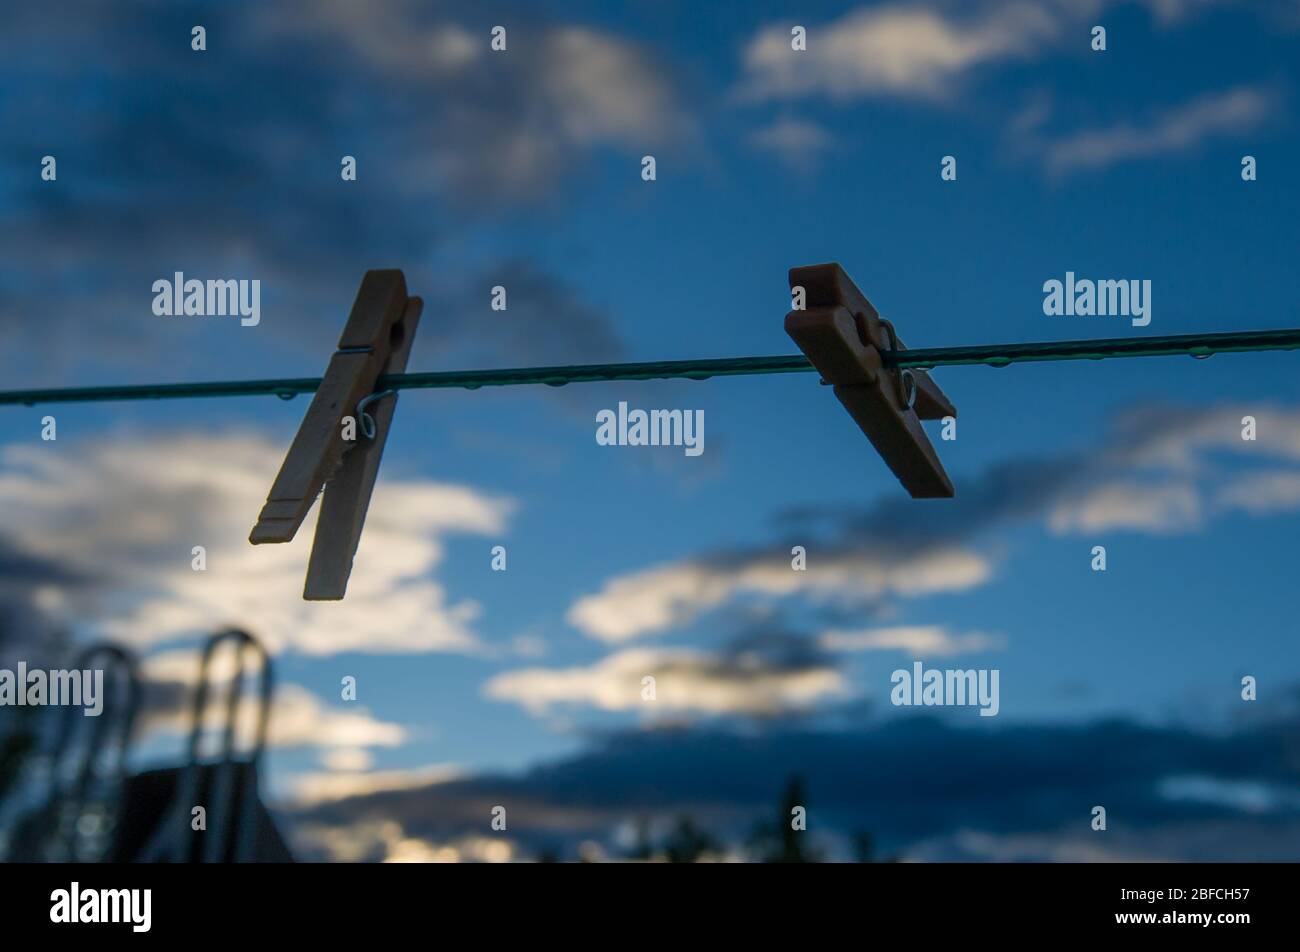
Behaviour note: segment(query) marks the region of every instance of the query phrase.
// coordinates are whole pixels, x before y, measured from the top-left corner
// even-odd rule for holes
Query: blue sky
[[[1198,2],[599,4],[131,4],[115,10],[58,1],[17,12],[0,43],[0,360],[7,387],[319,375],[365,269],[399,266],[426,309],[410,365],[418,370],[787,353],[788,268],[837,260],[912,346],[1296,327],[1296,55],[1300,16],[1294,5]],[[913,663],[1001,670],[1000,715],[945,710],[943,731],[978,731],[1023,757],[1121,719],[1144,744],[1290,725],[1300,660],[1291,631],[1292,546],[1300,515],[1300,388],[1290,353],[941,370],[935,376],[959,408],[958,440],[937,444],[958,491],[955,501],[910,501],[835,400],[811,375],[403,395],[347,602],[309,606],[297,601],[311,526],[293,546],[252,548],[243,542],[308,401],[264,398],[5,409],[0,415],[0,574],[10,656],[36,655],[64,633],[132,644],[158,682],[184,683],[202,633],[237,622],[269,642],[287,692],[269,785],[287,803],[305,790],[376,790],[439,771],[470,784],[595,763],[611,735],[671,757],[663,737],[685,732],[693,753],[748,737],[870,738],[919,728],[918,714],[888,705],[889,672]],[[1192,743],[1187,760],[1149,778],[1144,825],[1110,855],[1175,856],[1205,832],[1171,824],[1265,821],[1224,807],[1236,794],[1295,787],[1294,765],[1218,760]],[[1083,775],[1022,828],[974,810],[959,785],[934,802],[934,821],[893,838],[929,858],[971,854],[954,830],[995,839],[975,858],[1005,858],[1016,834],[1048,856],[1098,799]],[[153,315],[151,282],[175,273],[262,281],[262,323]],[[705,411],[705,452],[596,445],[594,414],[618,403]],[[1043,315],[1043,282],[1065,276],[1151,280],[1152,322]],[[159,702],[144,755],[175,749],[176,707]],[[1170,776],[1205,779],[1202,813],[1171,807]],[[1265,819],[1294,831],[1295,799],[1273,797]],[[640,673],[659,673],[660,702],[639,700]],[[753,781],[772,802],[785,774],[775,767]],[[810,570],[792,579],[790,546],[806,546]],[[190,572],[190,548],[208,546],[209,571]],[[700,767],[701,802],[726,786]],[[1259,678],[1255,707],[1239,698],[1243,675]],[[343,675],[359,679],[355,705],[338,699]],[[789,51],[791,26],[807,27],[808,51]],[[341,156],[357,157],[358,181],[340,180]],[[58,441],[39,439],[45,413],[57,415]],[[192,25],[207,26],[207,51],[190,50]],[[1090,571],[1092,546],[1107,547],[1107,572]],[[507,51],[488,49],[495,24],[507,26]],[[1256,442],[1240,440],[1242,416],[1260,421]],[[507,287],[508,310],[489,309],[492,286]],[[495,544],[507,546],[508,571],[490,571]],[[592,836],[619,819],[593,807]],[[57,181],[40,180],[43,155],[57,157]],[[1089,49],[1093,25],[1107,27],[1106,51]],[[957,181],[940,180],[944,155],[957,158]],[[1242,181],[1242,156],[1257,158],[1258,180]],[[639,176],[645,154],[657,158],[656,181]],[[889,839],[888,806],[868,821]]]

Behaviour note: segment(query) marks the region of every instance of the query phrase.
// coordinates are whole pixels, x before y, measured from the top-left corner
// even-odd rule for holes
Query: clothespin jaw
[[[423,305],[419,298],[409,298],[401,270],[373,270],[366,273],[339,342],[249,538],[252,544],[287,542],[293,538],[322,489],[326,491],[317,525],[304,593],[307,600],[340,600],[344,594],[395,406],[396,394],[375,394],[376,381],[383,375],[404,371]],[[379,405],[371,416],[361,404],[378,400]]]
[[[882,352],[905,350],[890,322],[883,319],[837,262],[791,269],[789,273],[790,288],[804,288],[805,310],[791,311],[785,319],[785,330],[806,355],[905,488],[913,498],[950,498],[955,490],[919,421],[957,415],[955,407],[924,370],[893,370],[882,361]]]

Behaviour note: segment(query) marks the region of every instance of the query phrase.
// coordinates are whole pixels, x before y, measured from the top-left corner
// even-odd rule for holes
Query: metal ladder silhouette
[[[258,820],[258,770],[266,742],[273,686],[272,661],[258,640],[241,629],[227,629],[212,636],[204,646],[192,712],[187,765],[182,769],[173,802],[137,859],[142,862],[188,862],[196,859],[201,862],[249,861],[254,858]],[[235,668],[227,697],[220,760],[205,766],[199,761],[204,719],[209,695],[209,672],[216,649],[227,640],[235,643]],[[260,686],[255,703],[259,704],[253,745],[246,759],[236,760],[234,745],[245,672],[244,653],[251,648],[260,658]],[[207,824],[200,844],[196,844],[191,818],[202,792],[208,801]],[[203,783],[206,768],[208,784]]]
[[[111,804],[124,790],[126,762],[140,700],[141,688],[134,656],[114,644],[103,643],[90,646],[74,658],[70,671],[93,671],[98,663],[106,673],[102,712],[93,719],[71,782],[67,783],[69,755],[79,749],[72,743],[84,707],[66,704],[60,711],[54,742],[47,755],[47,788],[40,806],[20,819],[17,833],[6,860],[11,861],[85,862],[100,859],[99,855],[86,855],[85,848],[89,836],[81,828],[97,780],[113,793],[107,798],[109,809],[100,811],[109,816],[116,813]],[[110,755],[112,768],[98,775],[94,767],[107,750]]]

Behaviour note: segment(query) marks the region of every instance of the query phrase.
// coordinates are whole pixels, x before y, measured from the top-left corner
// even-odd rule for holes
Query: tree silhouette
[[[877,859],[875,838],[868,832],[860,829],[853,836],[853,850],[856,863],[896,863],[901,860],[897,854]]]
[[[678,820],[677,825],[665,844],[667,859],[669,863],[697,863],[705,854],[716,852],[716,845],[710,837],[698,828],[689,816],[683,815]]]
[[[853,850],[856,863],[875,863],[875,844],[874,839],[868,831],[857,831],[853,836]]]
[[[763,863],[810,863],[823,862],[820,854],[806,845],[806,831],[795,829],[793,823],[795,807],[808,807],[804,781],[799,775],[792,775],[781,798],[780,809],[773,824],[760,824],[750,841]]]
[[[650,837],[650,824],[646,818],[642,817],[636,821],[636,840],[628,855],[629,859],[636,861],[647,861],[653,858],[655,852]]]

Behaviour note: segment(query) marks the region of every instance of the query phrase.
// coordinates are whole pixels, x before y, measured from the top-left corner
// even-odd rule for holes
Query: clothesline
[[[1219,353],[1300,349],[1300,329],[1030,343],[978,345],[881,352],[884,365],[898,369],[931,369],[944,366],[979,365],[1002,367],[1015,363],[1182,355],[1203,358]],[[532,385],[562,386],[573,383],[682,378],[700,380],[713,377],[808,372],[814,369],[805,355],[767,356],[398,374],[379,377],[376,390],[432,389]],[[286,399],[318,389],[321,377],[19,390],[0,392],[0,405],[17,405],[273,395]]]

